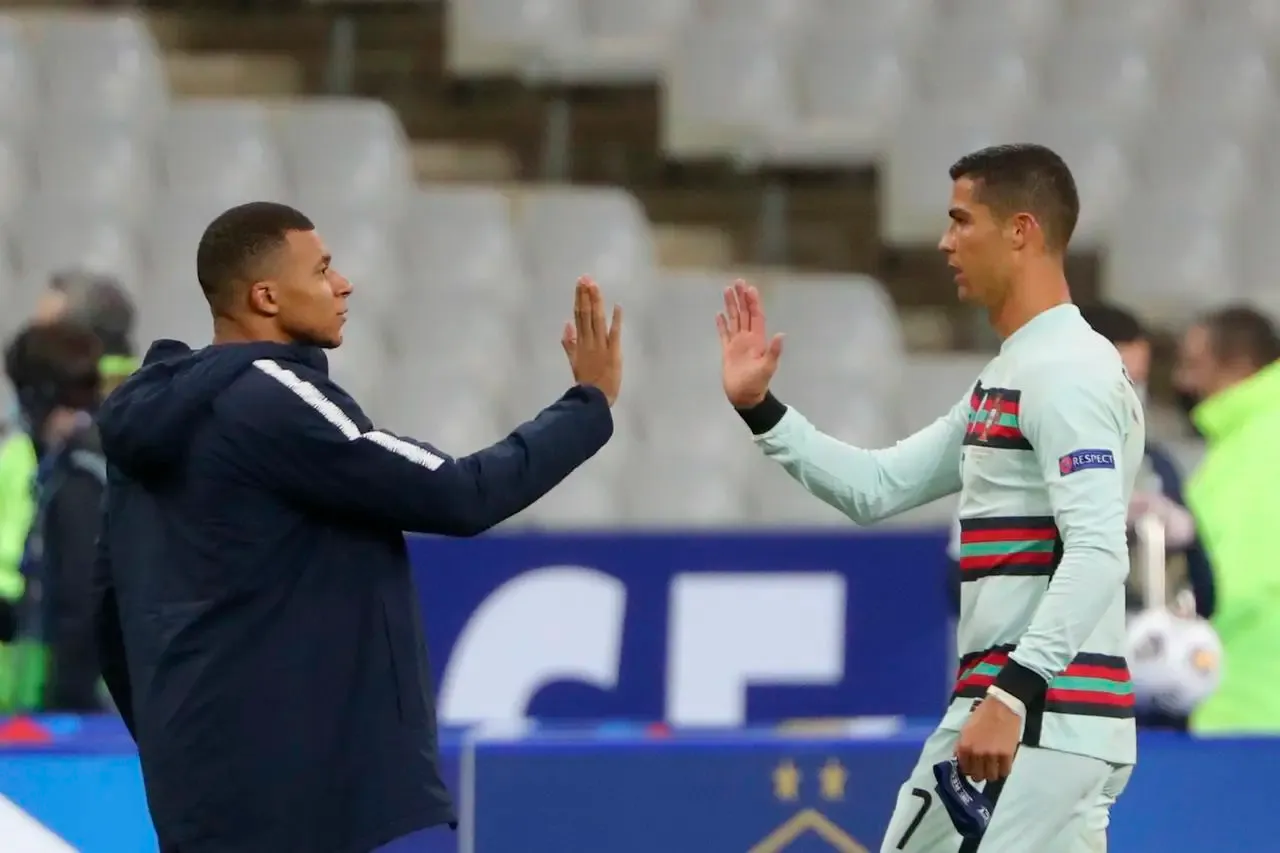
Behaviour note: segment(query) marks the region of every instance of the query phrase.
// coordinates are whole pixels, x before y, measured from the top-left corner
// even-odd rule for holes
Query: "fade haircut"
[[[313,222],[301,212],[287,205],[274,202],[259,201],[244,204],[228,209],[212,221],[202,235],[197,251],[197,277],[203,293],[216,314],[229,310],[237,286],[251,282],[261,274],[261,262],[284,245],[288,231],[314,231]]]
[[[1093,330],[1113,344],[1120,345],[1132,343],[1146,339],[1147,335],[1139,320],[1133,313],[1117,305],[1106,303],[1080,307],[1081,315]]]
[[[975,182],[975,198],[1005,220],[1018,212],[1027,212],[1035,217],[1045,235],[1046,248],[1056,253],[1064,253],[1079,217],[1079,199],[1076,184],[1068,166],[1058,154],[1043,145],[1022,143],[987,147],[960,158],[948,171],[953,181],[966,177]]]
[[[1201,322],[1209,333],[1212,349],[1217,360],[1222,363],[1246,363],[1254,372],[1280,359],[1280,338],[1274,325],[1264,314],[1246,305],[1231,305],[1207,315]]]

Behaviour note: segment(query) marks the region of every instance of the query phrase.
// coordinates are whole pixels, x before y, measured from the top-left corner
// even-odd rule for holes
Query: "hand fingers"
[[[722,313],[717,313],[716,320],[717,331],[722,347],[727,347],[730,340],[730,336],[727,317]]]
[[[613,308],[611,321],[608,330],[608,335],[607,337],[610,348],[617,348],[620,343],[622,328],[622,321],[623,313],[620,305],[615,304]]]
[[[751,331],[749,305],[749,288],[745,281],[739,280],[734,283],[735,296],[740,312],[740,329],[744,331]]]
[[[999,775],[997,778],[1002,779],[1006,778],[1011,774],[1015,753],[1008,753],[1010,754],[999,756],[998,769]]]
[[[768,349],[768,357],[771,363],[776,364],[781,355],[783,347],[784,335],[780,333],[774,335],[769,344]]]
[[[577,340],[582,340],[589,332],[591,322],[590,317],[590,297],[587,278],[583,277],[578,280],[575,292],[574,319]]]
[[[746,326],[753,332],[764,334],[764,302],[760,301],[760,290],[750,286],[746,291]]]
[[[587,279],[590,302],[591,332],[594,341],[602,343],[607,339],[608,331],[605,318],[603,297],[597,284],[592,279]]]
[[[740,307],[736,289],[740,283],[736,282],[724,291],[725,315],[727,326],[727,330],[731,335],[741,330]]]
[[[966,776],[970,778],[974,778],[975,768],[971,753],[967,746],[961,745],[957,747],[956,753],[957,763],[961,772]]]

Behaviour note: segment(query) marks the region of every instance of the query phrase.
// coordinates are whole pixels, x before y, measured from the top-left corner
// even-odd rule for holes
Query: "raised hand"
[[[749,408],[758,404],[765,398],[772,378],[777,369],[782,349],[783,336],[779,333],[770,338],[766,333],[765,316],[757,289],[740,280],[724,291],[725,311],[716,317],[722,352],[722,380],[725,393],[731,404],[738,408]]]
[[[622,379],[622,349],[621,345],[622,313],[620,306],[614,305],[611,323],[606,324],[603,298],[597,284],[587,276],[577,281],[572,322],[566,323],[562,336],[562,346],[568,358],[575,381],[580,384],[594,386],[604,393],[611,407],[616,400]]]

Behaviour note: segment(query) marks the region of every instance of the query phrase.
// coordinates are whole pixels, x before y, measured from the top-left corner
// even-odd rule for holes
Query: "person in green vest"
[[[1187,485],[1186,497],[1212,564],[1215,605],[1211,621],[1223,644],[1222,679],[1217,691],[1193,712],[1190,728],[1195,734],[1280,734],[1280,538],[1274,533],[1280,510],[1280,336],[1270,319],[1249,307],[1233,306],[1210,314],[1187,331],[1180,345],[1175,383],[1195,428],[1206,440],[1206,455]]]
[[[17,616],[25,585],[20,566],[34,514],[33,482],[38,462],[35,449],[15,405],[9,415],[0,445],[0,712],[30,709],[39,704],[45,667],[42,649],[28,641],[14,642],[18,634]],[[103,346],[100,368],[105,396],[137,366],[132,336],[135,319],[134,303],[120,282],[108,276],[80,271],[68,271],[55,274],[39,299],[31,320],[38,325],[66,320],[92,328]]]

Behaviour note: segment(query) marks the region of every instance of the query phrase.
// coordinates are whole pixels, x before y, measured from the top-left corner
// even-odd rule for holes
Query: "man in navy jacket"
[[[436,723],[426,652],[402,530],[472,537],[531,505],[600,449],[612,435],[611,405],[621,384],[620,313],[607,326],[598,287],[583,279],[563,342],[577,385],[502,442],[458,460],[427,444],[377,430],[353,400],[329,379],[323,350],[340,344],[350,284],[331,267],[328,253],[308,218],[283,204],[254,203],[227,210],[206,229],[197,253],[197,274],[214,316],[214,345],[195,352],[174,341],[156,342],[141,369],[104,402],[98,421],[109,470],[107,511],[96,576],[104,678],[139,747],[150,812],[164,853],[366,853],[432,826],[457,823],[438,769]]]

